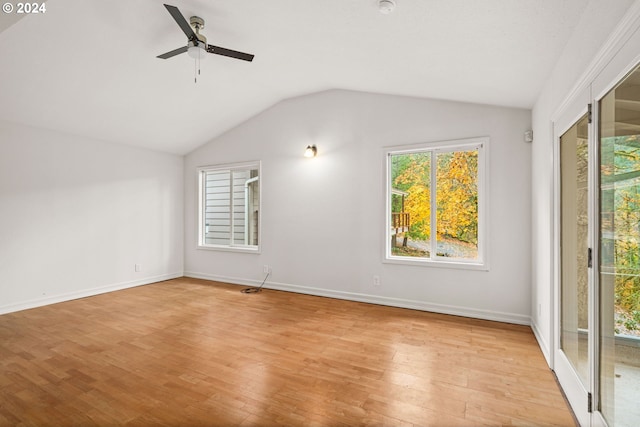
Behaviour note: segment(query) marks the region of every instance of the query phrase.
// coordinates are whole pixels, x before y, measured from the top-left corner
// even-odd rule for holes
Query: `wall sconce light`
[[[308,158],[315,157],[317,154],[317,147],[314,145],[308,145],[304,153],[304,156]]]

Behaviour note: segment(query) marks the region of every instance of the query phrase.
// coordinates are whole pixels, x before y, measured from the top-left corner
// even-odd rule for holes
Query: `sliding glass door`
[[[640,426],[640,70],[636,68],[599,101],[599,155],[600,159],[599,200],[600,227],[599,234],[600,247],[599,268],[599,410],[609,426]]]
[[[590,356],[589,347],[591,342],[589,305],[590,301],[589,251],[590,231],[589,198],[589,177],[590,173],[589,160],[589,115],[586,111],[559,137],[559,262],[558,266],[559,292],[558,314],[559,328],[556,356],[556,372],[572,405],[588,405],[590,382]],[[587,422],[586,416],[581,422]]]
[[[595,81],[582,99],[591,99],[590,93],[600,85],[602,95],[585,104],[581,112],[577,107],[573,113],[574,120],[558,121],[554,131],[557,136],[556,163],[556,225],[556,338],[554,342],[554,369],[580,424],[584,426],[640,427],[640,67],[632,70],[614,85],[605,86]]]
[[[586,114],[564,134],[560,137],[561,180],[561,323],[560,346],[580,380],[584,388],[588,388],[588,346],[589,340],[588,331],[589,327],[588,308],[588,190],[588,120]]]

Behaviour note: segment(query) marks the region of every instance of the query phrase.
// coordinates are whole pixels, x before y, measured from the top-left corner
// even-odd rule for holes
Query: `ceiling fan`
[[[190,17],[189,24],[177,7],[165,4],[165,7],[188,38],[187,45],[158,56],[156,58],[167,59],[182,53],[186,52],[192,57],[198,59],[205,52],[229,57],[251,62],[255,55],[207,44],[206,37],[198,32],[204,28],[204,21],[202,18],[195,16]]]

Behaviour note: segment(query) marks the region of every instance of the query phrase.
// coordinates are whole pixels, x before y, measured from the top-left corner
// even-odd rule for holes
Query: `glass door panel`
[[[586,114],[560,137],[560,299],[560,347],[586,391],[589,385],[589,322],[588,245],[588,209],[589,205],[588,180],[588,122]]]
[[[640,71],[636,69],[599,101],[600,209],[599,309],[599,327],[600,343],[599,350],[600,403],[599,408],[609,426],[640,426]]]

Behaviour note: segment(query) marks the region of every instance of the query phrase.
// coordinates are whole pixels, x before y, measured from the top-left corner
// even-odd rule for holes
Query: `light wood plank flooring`
[[[0,426],[236,426],[345,426],[368,425],[403,426],[479,426],[486,425],[549,426],[574,426],[573,418],[528,327],[267,290],[257,294],[242,294],[239,286],[183,278],[0,316]]]

